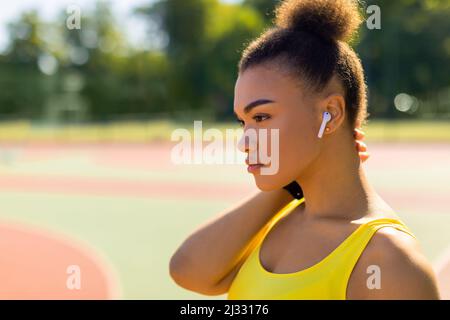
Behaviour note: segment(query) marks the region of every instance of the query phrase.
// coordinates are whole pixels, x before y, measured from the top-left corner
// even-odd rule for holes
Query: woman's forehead
[[[281,100],[290,96],[300,94],[299,89],[294,80],[291,79],[279,71],[268,67],[260,66],[250,68],[239,74],[235,87],[235,107],[244,106],[250,102],[259,99]]]

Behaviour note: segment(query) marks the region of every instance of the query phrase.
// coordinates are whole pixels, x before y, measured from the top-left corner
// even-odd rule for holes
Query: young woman
[[[228,299],[438,299],[437,286],[431,266],[424,256],[414,235],[389,206],[376,192],[367,179],[360,160],[367,158],[365,146],[360,140],[357,144],[360,154],[355,152],[354,129],[360,127],[366,119],[366,90],[361,62],[347,42],[361,23],[357,2],[350,0],[286,0],[276,10],[276,25],[251,43],[243,53],[239,66],[239,75],[235,88],[235,111],[245,130],[279,129],[279,169],[275,175],[262,175],[262,169],[271,163],[250,164],[248,168],[261,192],[208,222],[188,237],[172,257],[170,264],[171,277],[182,287],[208,295],[218,295],[228,292]],[[302,187],[302,199],[293,199],[284,189],[293,180]],[[244,144],[243,149],[250,157],[259,151],[260,145],[252,146]],[[363,140],[360,132],[355,138]]]

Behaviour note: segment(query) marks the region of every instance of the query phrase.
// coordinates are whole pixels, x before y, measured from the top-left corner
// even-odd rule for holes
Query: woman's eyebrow
[[[267,99],[258,99],[248,104],[244,109],[244,113],[246,114],[250,112],[253,109],[261,105],[272,103],[276,102],[275,101]]]

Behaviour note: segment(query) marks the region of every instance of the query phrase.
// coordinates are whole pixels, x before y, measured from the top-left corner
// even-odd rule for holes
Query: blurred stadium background
[[[8,240],[0,234],[0,247],[11,247],[11,269],[0,270],[0,279],[9,278],[12,285],[40,275],[67,277],[66,270],[48,267],[62,259],[54,249],[45,251],[48,259],[43,262],[31,254],[39,250],[40,241],[17,244],[20,226],[32,232],[57,235],[54,241],[70,244],[98,260],[97,269],[107,274],[108,297],[131,299],[176,299],[204,297],[179,288],[169,279],[168,266],[170,256],[186,235],[208,218],[255,190],[252,179],[241,165],[175,165],[170,162],[171,134],[175,128],[193,129],[193,120],[204,120],[204,128],[237,128],[233,115],[233,90],[239,54],[245,44],[268,26],[277,0],[154,0],[112,1],[19,0],[1,5],[0,22],[0,226],[11,231]],[[363,62],[367,76],[370,120],[365,128],[371,157],[366,165],[369,176],[376,187],[417,235],[427,256],[439,270],[441,285],[450,287],[450,202],[450,0],[365,1],[365,8],[374,3],[381,8],[381,30],[362,29],[354,45]],[[66,24],[74,6],[81,14],[80,29],[69,29]],[[14,295],[32,296],[38,291],[19,292]],[[0,298],[13,297],[8,291],[0,290]],[[19,262],[28,267],[17,271]],[[6,271],[16,270],[16,279]],[[66,292],[64,298],[79,297]],[[69,260],[76,265],[75,254]],[[59,290],[65,290],[63,281]]]

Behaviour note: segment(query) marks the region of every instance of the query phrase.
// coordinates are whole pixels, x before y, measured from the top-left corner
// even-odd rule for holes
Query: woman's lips
[[[253,173],[257,171],[262,167],[265,165],[259,164],[254,164],[252,165],[248,165],[247,170],[249,173]]]
[[[249,159],[246,159],[245,162],[248,165],[247,170],[249,173],[253,173],[257,171],[262,167],[266,167],[267,165],[259,163],[254,164],[250,164],[249,161]]]

